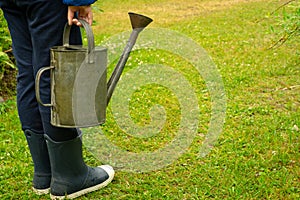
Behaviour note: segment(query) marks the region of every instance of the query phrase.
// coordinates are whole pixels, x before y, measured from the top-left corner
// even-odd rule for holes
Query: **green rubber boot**
[[[114,176],[114,171],[112,167],[108,165],[105,165],[97,167],[90,167],[85,164],[83,160],[82,153],[82,142],[79,136],[74,139],[68,141],[60,142],[56,142],[47,136],[45,136],[49,152],[52,174],[51,187],[50,191],[51,195],[50,194],[51,199],[63,199],[65,198],[72,199],[93,191],[97,190],[104,187],[109,184],[112,180]]]
[[[33,188],[34,192],[39,195],[46,194],[50,193],[49,192],[51,179],[51,170],[49,157],[48,150],[45,139],[43,134],[38,134],[33,132],[29,130],[24,131],[30,151],[31,155],[34,165]]]

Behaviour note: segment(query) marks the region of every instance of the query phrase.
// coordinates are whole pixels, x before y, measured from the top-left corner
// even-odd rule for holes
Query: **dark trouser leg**
[[[9,1],[5,1],[0,4],[4,12],[5,18],[7,19],[13,42],[13,49],[14,55],[17,61],[18,72],[17,83],[17,102],[20,119],[23,131],[28,129],[37,133],[44,133],[56,141],[62,141],[71,139],[77,137],[78,134],[76,129],[57,128],[50,124],[50,108],[38,105],[35,96],[35,75],[40,68],[50,65],[50,60],[49,49],[53,46],[62,45],[62,35],[64,26],[67,21],[67,6],[62,4],[60,0],[46,0],[42,1],[20,0],[16,0],[14,4]],[[45,102],[50,102],[50,82],[49,73],[46,73],[41,77],[40,88],[41,99]],[[79,28],[74,28],[71,35],[70,42],[74,44],[82,43]]]

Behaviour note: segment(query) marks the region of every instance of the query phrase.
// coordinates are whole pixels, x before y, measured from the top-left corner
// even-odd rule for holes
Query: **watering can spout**
[[[125,48],[124,49],[122,54],[110,78],[107,84],[107,105],[108,105],[114,90],[119,80],[124,68],[127,61],[130,53],[135,43],[140,32],[146,27],[153,21],[152,19],[143,15],[138,14],[130,12],[129,11],[130,22],[131,20],[132,31],[129,39]]]

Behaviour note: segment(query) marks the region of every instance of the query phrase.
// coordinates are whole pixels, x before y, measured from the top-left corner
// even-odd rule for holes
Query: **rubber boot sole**
[[[50,187],[45,189],[37,189],[33,187],[32,188],[35,194],[40,195],[42,195],[49,194],[50,190]]]

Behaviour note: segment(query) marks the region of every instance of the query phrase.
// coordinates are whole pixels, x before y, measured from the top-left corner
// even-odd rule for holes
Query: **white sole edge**
[[[37,189],[33,187],[32,186],[32,190],[33,190],[35,194],[40,195],[42,195],[49,194],[50,190],[50,187],[46,189]]]

